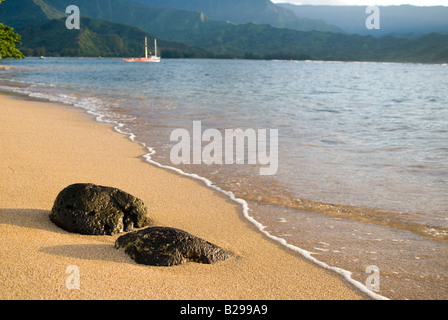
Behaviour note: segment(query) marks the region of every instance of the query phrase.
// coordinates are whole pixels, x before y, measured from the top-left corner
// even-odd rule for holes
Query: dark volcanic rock
[[[178,229],[166,227],[150,227],[142,230],[129,233],[118,238],[115,243],[116,248],[124,247],[127,254],[139,264],[158,266],[168,266],[179,265],[189,261],[208,264],[228,259],[230,255],[219,247],[184,231]]]
[[[69,186],[60,192],[56,199],[50,214],[50,219],[58,226],[70,232],[91,235],[110,235],[143,227],[150,225],[149,213],[144,203],[139,199],[125,192],[115,188],[100,186],[92,184],[75,184]]]

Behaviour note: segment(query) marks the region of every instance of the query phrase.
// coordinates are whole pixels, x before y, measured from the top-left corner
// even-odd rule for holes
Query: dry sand
[[[0,96],[0,299],[247,299],[359,299],[367,298],[335,273],[319,267],[266,237],[243,217],[241,206],[201,182],[149,164],[142,157],[146,150],[115,131],[109,125],[96,122],[79,110],[50,103],[23,100],[9,96]],[[138,265],[121,250],[113,248],[117,236],[88,236],[68,233],[54,225],[48,217],[57,194],[69,184],[87,182],[119,188],[140,198],[146,203],[157,225],[179,228],[216,244],[233,253],[232,259],[212,265],[189,263],[174,267],[155,267]],[[66,273],[67,266],[78,266],[80,278],[80,288],[69,290],[65,283],[74,273]]]

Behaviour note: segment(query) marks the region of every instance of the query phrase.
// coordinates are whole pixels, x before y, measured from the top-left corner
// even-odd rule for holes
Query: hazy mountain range
[[[320,19],[331,25],[334,25],[348,33],[354,33],[362,35],[368,35],[379,36],[390,35],[411,37],[434,32],[443,33],[448,33],[448,7],[443,6],[425,7],[420,7],[407,5],[395,6],[379,6],[380,16],[380,30],[370,30],[365,27],[366,13],[366,6],[327,6],[297,5],[282,3],[277,5],[282,8],[287,9],[295,13],[298,17],[312,19]]]
[[[354,60],[373,61],[438,62],[448,62],[448,35],[431,33],[409,39],[401,37],[375,37],[349,33],[347,27],[334,20],[313,19],[305,16],[299,18],[295,8],[284,8],[267,0],[77,0],[7,0],[0,5],[0,22],[13,26],[22,37],[23,44],[20,48],[28,55],[79,56],[99,56],[108,57],[139,56],[143,54],[143,36],[157,37],[164,57],[283,59]],[[83,17],[80,30],[66,30],[65,25],[65,10],[68,5],[78,5]],[[367,16],[363,13],[364,22]]]
[[[315,30],[319,31],[342,32],[342,29],[334,25],[330,25],[320,18],[316,19],[304,18],[298,17],[293,11],[275,4],[268,0],[192,0],[188,1],[182,0],[131,0],[133,1],[143,3],[153,7],[161,7],[203,12],[207,17],[213,20],[224,21],[230,21],[237,24],[249,23],[252,22],[258,24],[269,24],[275,27],[284,28],[289,28],[302,31],[310,31]]]

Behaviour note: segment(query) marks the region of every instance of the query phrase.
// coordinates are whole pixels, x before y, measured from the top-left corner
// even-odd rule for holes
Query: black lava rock
[[[150,225],[151,221],[147,208],[141,200],[127,193],[116,188],[107,187],[90,184],[73,184],[61,191],[58,195],[50,214],[50,219],[58,226],[69,232],[91,235],[110,235],[126,231],[131,231],[135,228],[141,228]]]
[[[178,229],[166,227],[151,227],[141,230],[129,233],[119,237],[114,244],[116,248],[125,248],[125,252],[138,263],[147,265],[158,266],[170,266],[179,265],[189,261],[208,264],[228,259],[231,256],[219,247],[184,231]]]

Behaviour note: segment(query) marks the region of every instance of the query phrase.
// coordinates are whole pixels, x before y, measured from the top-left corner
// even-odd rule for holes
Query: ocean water
[[[1,62],[9,68],[0,73],[0,89],[71,105],[84,109],[100,120],[116,123],[116,129],[148,147],[147,159],[151,162],[197,176],[242,204],[246,217],[268,236],[316,263],[340,273],[356,286],[377,298],[404,299],[448,299],[448,65],[304,61],[196,60],[164,60],[158,64],[126,63],[119,59],[62,59],[50,58]],[[208,129],[216,129],[225,137],[226,129],[259,130],[278,130],[278,146],[268,139],[268,148],[273,161],[277,159],[278,169],[274,175],[260,175],[261,163],[249,164],[247,157],[257,150],[247,144],[247,155],[243,164],[219,164],[174,164],[170,155],[177,142],[170,139],[171,133],[181,128],[193,135],[193,122],[201,122],[201,133]],[[210,142],[202,141],[202,149]]]

